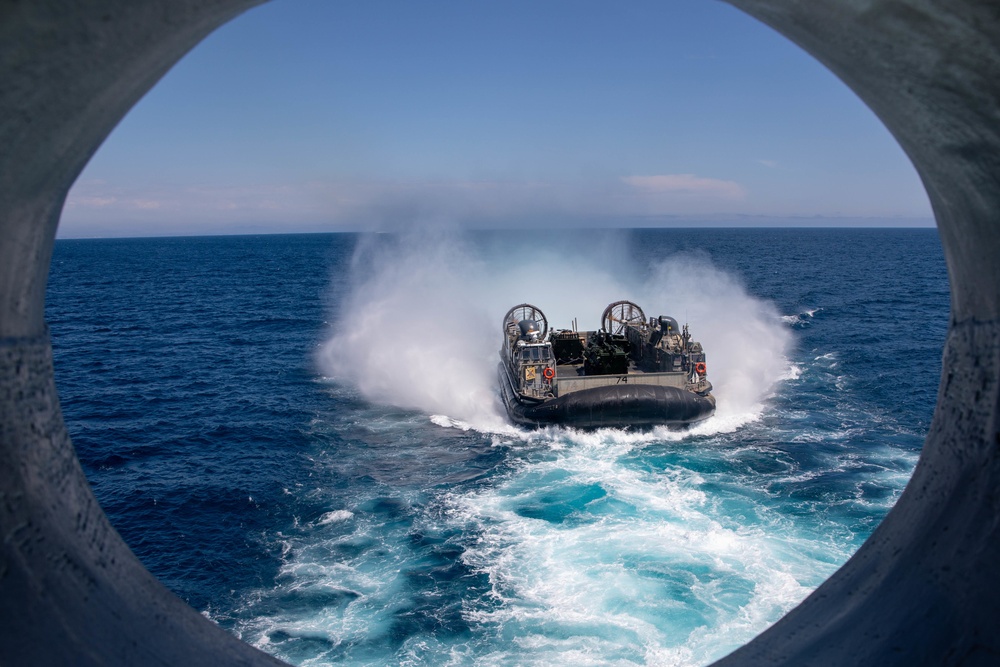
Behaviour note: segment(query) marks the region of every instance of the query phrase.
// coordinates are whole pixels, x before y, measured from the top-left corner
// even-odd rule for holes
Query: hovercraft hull
[[[645,428],[661,425],[680,427],[709,418],[715,412],[715,400],[711,395],[703,396],[677,387],[630,383],[588,388],[565,395],[532,402],[521,399],[512,389],[501,364],[499,368],[501,391],[506,409],[512,421],[522,426],[536,427],[548,425],[561,425],[584,429],[608,427],[625,428],[630,427]]]

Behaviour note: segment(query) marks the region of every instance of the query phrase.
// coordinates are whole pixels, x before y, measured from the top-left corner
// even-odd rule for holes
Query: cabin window
[[[551,354],[548,347],[536,346],[538,347],[525,347],[521,349],[520,357],[523,362],[548,362],[551,358]]]

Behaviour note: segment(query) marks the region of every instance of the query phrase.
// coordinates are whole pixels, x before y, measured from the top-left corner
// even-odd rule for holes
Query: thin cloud
[[[67,200],[66,207],[71,208],[79,207],[84,208],[102,208],[110,206],[118,202],[117,197],[72,197]]]
[[[641,191],[654,194],[672,194],[706,196],[727,199],[743,199],[746,195],[746,189],[737,182],[701,177],[691,174],[663,174],[665,175],[633,176],[621,178],[624,183]]]

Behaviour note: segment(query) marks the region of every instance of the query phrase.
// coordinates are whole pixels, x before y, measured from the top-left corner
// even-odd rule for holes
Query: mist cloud
[[[526,239],[501,233],[472,242],[468,236],[456,233],[415,231],[407,234],[364,236],[352,263],[351,286],[326,344],[317,353],[318,366],[327,377],[354,388],[368,400],[455,418],[487,431],[507,423],[496,393],[500,322],[508,307],[527,301],[543,309],[552,327],[567,327],[578,316],[581,329],[597,329],[601,312],[608,303],[623,298],[636,299],[649,315],[669,314],[691,324],[693,335],[705,344],[719,408],[710,428],[724,431],[758,417],[772,385],[787,373],[789,365],[785,355],[792,339],[773,305],[750,295],[738,280],[712,264],[706,257],[678,255],[630,272],[619,268],[629,266],[628,232],[553,233],[540,247],[536,236]],[[540,273],[560,276],[562,280],[539,280]]]

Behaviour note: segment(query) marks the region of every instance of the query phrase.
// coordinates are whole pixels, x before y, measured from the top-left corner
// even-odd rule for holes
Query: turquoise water
[[[321,235],[56,242],[48,305],[60,394],[68,426],[95,491],[118,530],[154,574],[211,619],[264,650],[298,665],[700,665],[746,642],[803,599],[858,548],[899,496],[915,464],[933,409],[948,311],[947,279],[935,230],[639,230],[526,235],[512,232],[389,236]],[[524,431],[506,423],[493,383],[500,319],[508,307],[526,300],[543,308],[554,326],[594,327],[606,303],[623,298],[686,322],[705,348],[719,406],[716,417],[687,431]]]

